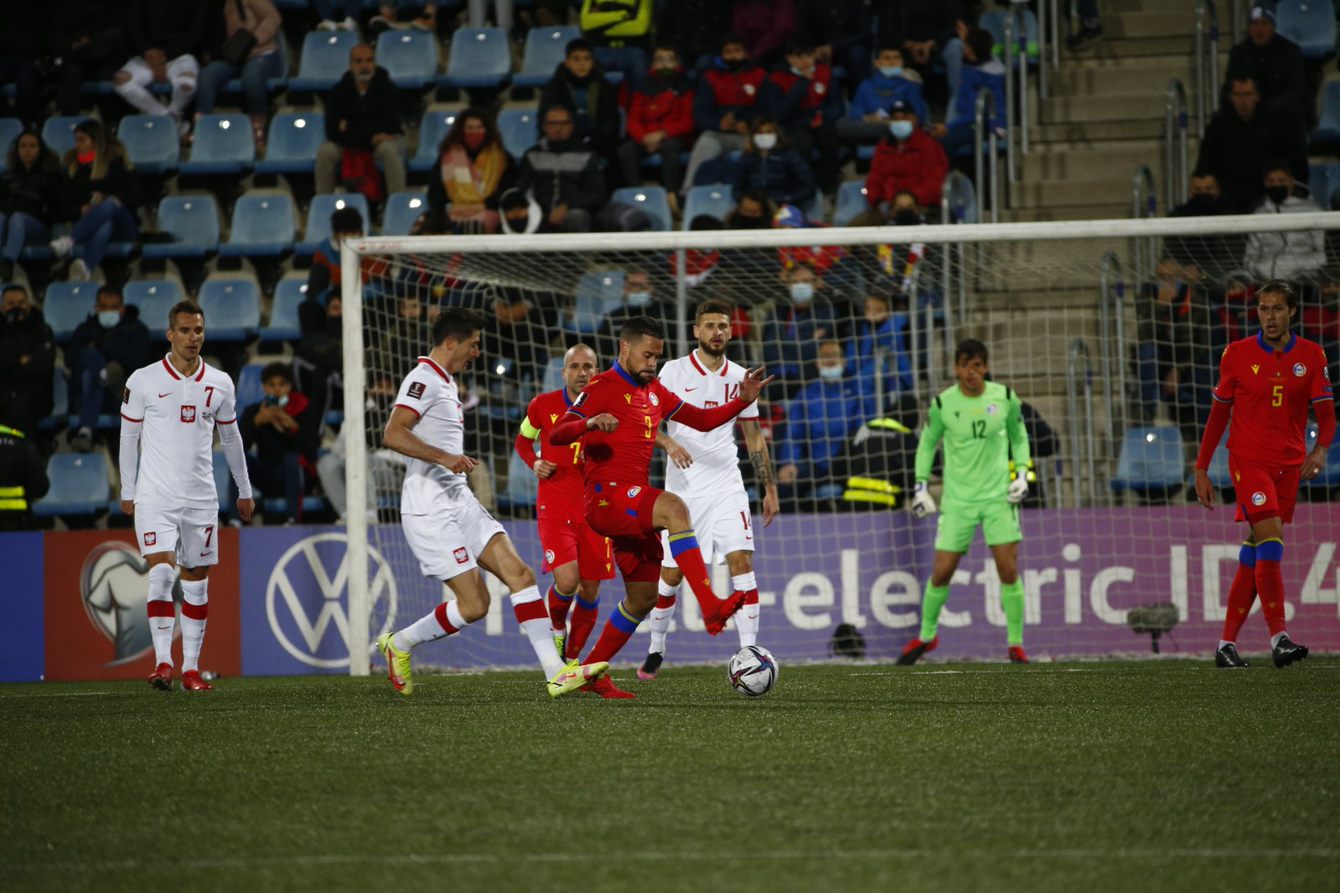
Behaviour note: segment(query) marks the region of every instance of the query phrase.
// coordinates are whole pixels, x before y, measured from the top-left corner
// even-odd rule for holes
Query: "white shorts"
[[[714,493],[700,497],[688,497],[677,493],[687,506],[705,564],[710,567],[713,563],[725,563],[725,556],[736,551],[754,552],[753,522],[749,500],[744,490],[732,490],[725,493]],[[663,567],[678,567],[669,548],[667,531],[662,531]]]
[[[175,551],[177,564],[186,568],[217,565],[218,561],[218,510],[214,507],[188,507],[136,502],[133,517],[137,540],[142,556],[158,553]]]
[[[165,67],[169,82],[175,86],[182,79],[195,80],[198,75],[199,63],[192,54],[183,54],[168,61]],[[135,56],[126,61],[119,71],[128,75],[131,82],[147,88],[153,83],[153,71],[143,57]]]
[[[477,568],[477,558],[496,534],[505,533],[501,524],[489,514],[471,493],[467,490],[453,500],[439,499],[432,513],[419,515],[401,514],[402,528],[425,576],[445,581]]]

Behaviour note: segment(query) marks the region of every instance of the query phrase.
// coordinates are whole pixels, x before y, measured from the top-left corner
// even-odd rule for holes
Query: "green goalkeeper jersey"
[[[1026,468],[1030,460],[1028,437],[1021,417],[1021,402],[1017,394],[1003,384],[987,381],[981,395],[974,397],[966,396],[956,384],[942,392],[932,402],[927,423],[921,432],[916,455],[915,478],[919,481],[928,481],[937,445],[944,440],[943,492],[941,501],[947,512],[957,505],[972,505],[1005,500],[1010,479],[1009,464],[1012,454],[1018,468]]]

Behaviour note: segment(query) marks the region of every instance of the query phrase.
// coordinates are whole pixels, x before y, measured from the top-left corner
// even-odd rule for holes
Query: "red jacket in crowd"
[[[653,73],[649,73],[641,85],[633,94],[627,115],[626,127],[629,138],[639,142],[649,133],[663,130],[668,138],[691,136],[695,131],[693,116],[694,91],[685,87],[686,81],[681,77],[677,84],[667,84]]]
[[[886,137],[878,143],[866,182],[867,200],[872,207],[884,201],[891,201],[897,192],[905,190],[910,191],[922,207],[939,204],[943,181],[949,169],[947,156],[940,143],[919,127],[901,145],[891,137]]]

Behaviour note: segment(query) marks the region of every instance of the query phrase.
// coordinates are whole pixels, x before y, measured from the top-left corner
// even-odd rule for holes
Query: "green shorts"
[[[1018,542],[1022,539],[1018,507],[1003,501],[965,506],[955,506],[940,513],[937,524],[936,551],[966,553],[971,545],[978,525],[982,526],[985,540],[988,546],[992,546]]]

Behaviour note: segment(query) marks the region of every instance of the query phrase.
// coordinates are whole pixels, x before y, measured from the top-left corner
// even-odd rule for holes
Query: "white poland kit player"
[[[486,511],[469,488],[466,476],[420,459],[408,458],[402,491],[401,516],[403,530],[425,576],[445,581],[476,568],[476,559],[494,536],[504,532],[503,526]],[[429,357],[420,357],[417,366],[403,381],[395,403],[419,417],[413,433],[424,442],[454,455],[464,455],[464,416],[457,385],[451,375]]]

